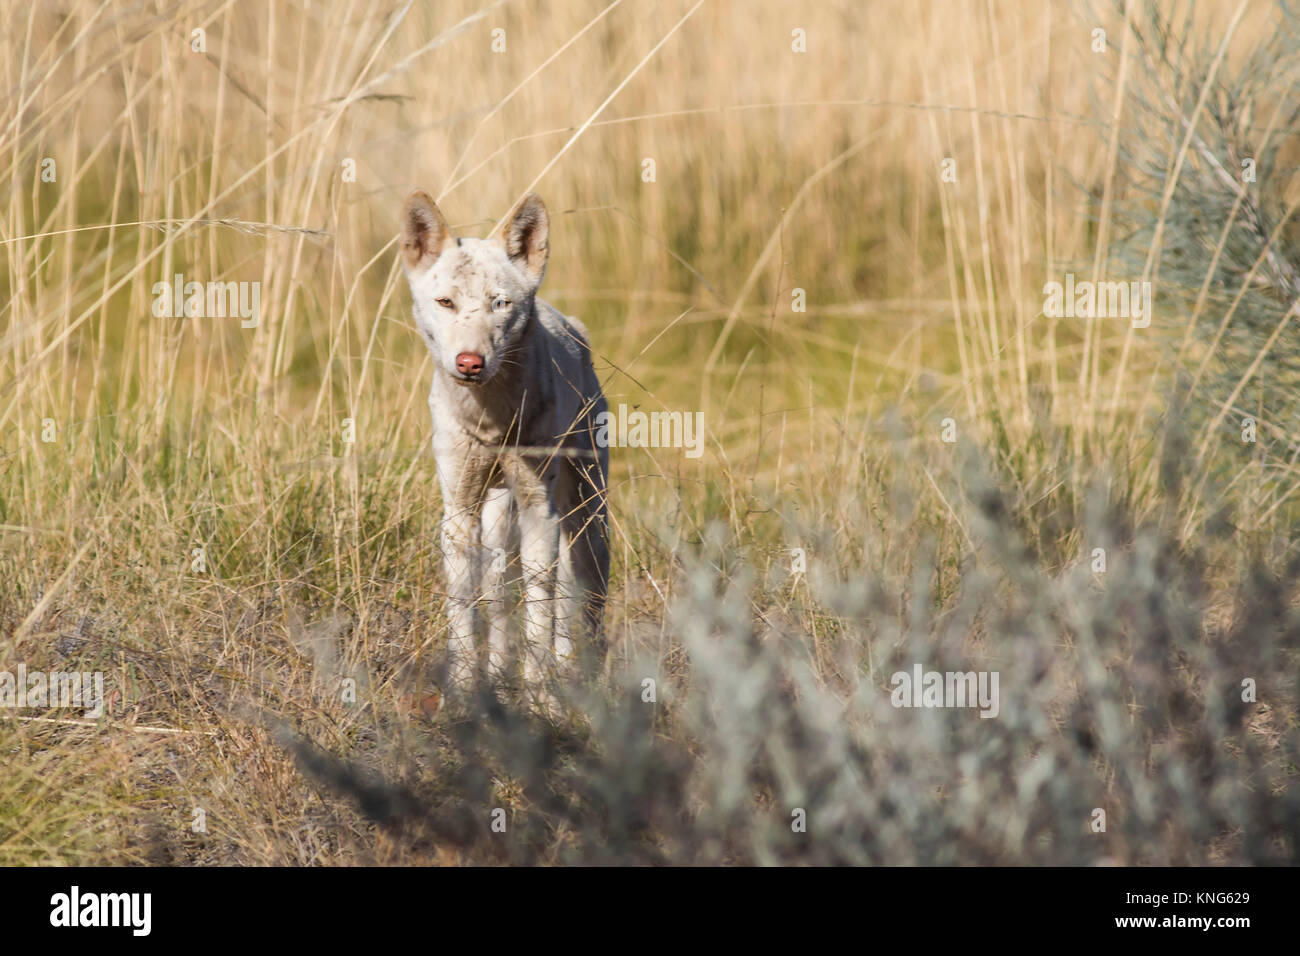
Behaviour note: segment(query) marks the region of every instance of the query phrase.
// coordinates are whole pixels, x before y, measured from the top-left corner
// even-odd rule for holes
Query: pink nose
[[[457,371],[465,375],[477,375],[482,372],[484,365],[484,359],[481,355],[471,352],[462,352],[457,355],[456,362]]]

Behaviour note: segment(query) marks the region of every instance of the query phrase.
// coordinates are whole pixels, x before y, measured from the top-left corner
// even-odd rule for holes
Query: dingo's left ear
[[[540,286],[544,275],[549,253],[549,219],[545,205],[535,193],[529,193],[518,204],[497,236],[503,244],[508,257],[531,278],[534,288]]]
[[[445,220],[430,196],[422,190],[415,190],[407,199],[402,216],[402,260],[407,272],[422,272],[437,260],[446,244],[451,240],[451,234]]]

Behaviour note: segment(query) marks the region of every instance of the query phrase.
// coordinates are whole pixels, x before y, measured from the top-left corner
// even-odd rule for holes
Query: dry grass
[[[96,727],[0,719],[0,862],[299,863],[599,860],[602,843],[630,859],[889,862],[1294,860],[1296,717],[1291,569],[1298,471],[1288,429],[1253,386],[1289,390],[1268,332],[1236,343],[1242,387],[1218,407],[1196,392],[1172,415],[1177,371],[1220,353],[1182,331],[1225,311],[1183,278],[1157,288],[1162,320],[1146,334],[1122,321],[1045,318],[1042,283],[1065,275],[1149,277],[1115,251],[1136,234],[1134,207],[1162,226],[1181,207],[1141,193],[1130,148],[1151,142],[1130,97],[1139,89],[1198,104],[1197,73],[1226,34],[1222,73],[1233,73],[1278,18],[1270,3],[1194,17],[1219,24],[1207,56],[1185,52],[1186,75],[1146,58],[1117,11],[1058,3],[618,2],[147,4],[70,2],[4,6],[0,166],[9,184],[0,237],[0,669],[73,667],[106,672],[112,712]],[[421,703],[445,636],[435,536],[439,515],[424,402],[431,368],[411,322],[393,246],[402,197],[425,186],[462,233],[482,235],[531,186],[552,209],[552,255],[543,297],[588,323],[611,405],[704,411],[709,446],[699,462],[664,448],[614,453],[612,654],[583,726],[540,729],[507,709],[469,729],[426,718]],[[1034,668],[1017,720],[917,726],[910,711],[881,710],[893,665],[938,658]],[[153,316],[154,286],[179,272],[188,279],[260,282],[261,321]],[[746,816],[785,810],[798,795],[827,804],[862,854],[802,852]],[[744,691],[715,681],[743,664],[756,666],[767,742],[735,744],[747,722],[709,711]],[[1097,599],[1075,566],[1101,540],[1130,581]],[[1171,606],[1163,653],[1145,602],[1185,588],[1191,621]],[[1094,844],[1070,838],[1099,804],[1129,822]],[[1274,441],[1255,454],[1230,440],[1243,402]],[[1213,703],[1244,675],[1259,678],[1264,705],[1248,712]],[[1158,172],[1205,163],[1172,126],[1172,148],[1151,147]],[[487,813],[506,807],[516,839],[492,843]],[[1163,831],[1151,807],[1182,799],[1186,820]],[[1035,810],[1045,777],[1030,756],[1054,755],[1059,780]],[[938,438],[947,417],[985,475]],[[1282,102],[1262,96],[1243,129],[1259,131]],[[812,555],[806,580],[786,574],[793,547]],[[639,704],[643,677],[662,682],[658,710]],[[782,646],[789,655],[758,666],[749,645]],[[1157,274],[1164,254],[1159,227],[1145,248]],[[1089,49],[1095,26],[1108,29],[1109,53]],[[874,784],[830,770],[874,767]],[[841,755],[893,740],[861,763]],[[791,51],[793,29],[806,30],[808,53]],[[1213,82],[1205,113],[1223,112]]]

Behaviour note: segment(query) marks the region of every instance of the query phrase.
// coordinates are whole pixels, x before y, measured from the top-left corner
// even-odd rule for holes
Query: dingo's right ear
[[[409,273],[422,272],[434,263],[452,237],[446,222],[431,197],[425,191],[416,189],[406,201],[402,217],[402,259],[404,267]]]

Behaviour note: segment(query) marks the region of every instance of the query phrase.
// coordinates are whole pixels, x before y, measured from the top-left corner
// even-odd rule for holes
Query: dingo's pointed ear
[[[534,288],[540,285],[545,272],[549,251],[549,219],[545,205],[535,193],[529,193],[520,202],[508,218],[497,238],[503,243],[507,256],[531,278]]]
[[[452,237],[446,222],[431,197],[422,190],[414,190],[407,199],[402,216],[402,261],[407,272],[422,272],[434,263]]]

